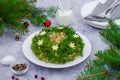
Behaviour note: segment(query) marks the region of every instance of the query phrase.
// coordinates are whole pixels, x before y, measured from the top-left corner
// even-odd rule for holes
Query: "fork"
[[[111,16],[111,12],[120,4],[120,0],[118,3],[116,3],[106,15],[105,17],[108,18],[112,17]]]
[[[103,12],[98,14],[97,17],[106,17],[106,15],[110,10],[110,13],[112,8],[113,10],[114,5],[118,3],[116,2],[119,2],[119,0],[115,0],[117,1],[113,2],[113,4],[112,4]]]

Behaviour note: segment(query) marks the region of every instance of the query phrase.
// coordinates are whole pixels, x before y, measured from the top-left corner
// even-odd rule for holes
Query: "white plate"
[[[24,42],[22,46],[23,53],[26,58],[35,64],[37,64],[37,65],[49,68],[63,68],[70,67],[76,65],[80,63],[86,59],[88,59],[86,58],[90,55],[91,51],[91,45],[88,39],[83,35],[79,33],[78,33],[81,37],[83,40],[83,41],[85,44],[83,52],[83,57],[79,57],[77,58],[73,61],[69,62],[65,64],[57,64],[47,63],[43,61],[37,59],[37,58],[34,54],[31,49],[32,38],[37,34],[40,32],[38,31],[34,33],[27,38]]]
[[[109,24],[107,22],[103,22],[91,21],[85,20],[84,17],[85,17],[90,14],[91,14],[94,9],[97,5],[99,3],[105,4],[104,3],[108,0],[94,0],[92,1],[91,1],[84,5],[81,10],[81,14],[83,18],[84,21],[88,24],[97,28],[104,28]],[[115,20],[115,22],[119,27],[120,25],[120,19],[116,19],[118,20]]]

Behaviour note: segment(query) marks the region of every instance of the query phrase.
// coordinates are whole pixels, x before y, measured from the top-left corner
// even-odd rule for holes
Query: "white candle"
[[[61,25],[67,26],[71,24],[73,19],[73,11],[71,9],[67,10],[59,9],[56,14],[56,18],[57,22]]]

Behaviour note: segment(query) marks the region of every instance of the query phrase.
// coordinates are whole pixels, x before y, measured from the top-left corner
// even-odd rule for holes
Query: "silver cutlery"
[[[108,18],[112,17],[111,16],[111,12],[120,4],[120,0],[118,3],[116,3],[106,15],[105,17]]]
[[[113,11],[114,7],[116,7],[116,5],[118,5],[118,2],[120,2],[120,0],[115,0],[112,5],[113,2],[104,12],[100,13],[98,15],[96,15],[96,17],[103,17],[103,18],[106,17],[106,15],[107,15],[107,17],[109,17],[109,15]],[[109,14],[108,13],[109,13]],[[108,15],[107,14],[108,14]]]

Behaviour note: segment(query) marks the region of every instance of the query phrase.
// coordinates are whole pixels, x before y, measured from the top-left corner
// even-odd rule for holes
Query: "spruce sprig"
[[[49,9],[36,7],[34,4],[35,1],[36,3],[36,0],[0,0],[0,34],[2,35],[5,31],[6,29],[12,32],[18,32],[23,34],[24,33],[27,31],[27,28],[23,25],[24,19],[27,19],[31,21],[34,25],[38,26],[42,26],[47,19],[47,14]],[[55,13],[55,12],[57,8],[55,8],[51,11],[48,12],[52,13],[53,10],[53,14],[50,15],[56,14]]]
[[[120,64],[120,30],[118,26],[110,19],[109,22],[109,24],[107,28],[103,29],[100,33],[102,36],[102,37],[106,43],[107,42],[110,46],[110,48],[104,51],[99,51],[96,53],[97,59],[93,61],[92,61],[88,64],[86,69],[82,72],[80,74],[77,79],[78,80],[111,80],[115,79],[116,80],[120,80],[120,66],[119,68]]]
[[[109,24],[107,28],[102,30],[100,33],[105,41],[106,42],[110,45],[114,46],[115,47],[120,48],[120,29],[117,24],[116,26],[116,22],[115,24],[110,18],[109,23]]]

